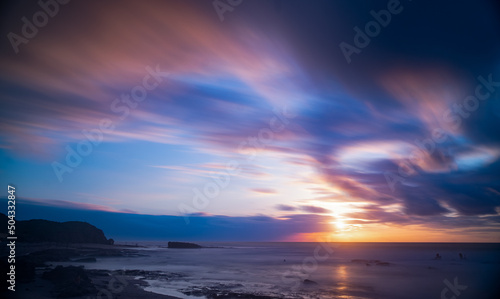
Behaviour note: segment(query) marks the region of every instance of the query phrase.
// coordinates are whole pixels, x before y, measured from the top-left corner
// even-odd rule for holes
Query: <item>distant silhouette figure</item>
[[[435,259],[441,259],[442,257],[438,254],[440,253],[437,253]]]
[[[459,255],[460,259],[464,259],[464,257],[462,253],[459,253]]]
[[[286,262],[286,259],[284,259],[283,262]]]

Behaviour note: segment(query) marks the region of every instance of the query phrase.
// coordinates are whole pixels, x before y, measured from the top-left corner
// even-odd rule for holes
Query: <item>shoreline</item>
[[[268,299],[277,298],[334,298],[341,295],[362,298],[390,298],[406,294],[407,290],[398,286],[407,285],[414,296],[409,298],[424,298],[430,294],[439,294],[446,286],[444,279],[452,281],[456,276],[461,284],[469,286],[465,298],[490,298],[485,295],[496,294],[494,279],[486,280],[477,278],[485,271],[497,276],[500,263],[497,246],[478,246],[469,248],[442,246],[437,249],[433,246],[409,248],[402,246],[386,251],[385,246],[357,247],[346,246],[336,250],[336,259],[308,272],[308,265],[303,261],[314,252],[314,246],[305,247],[301,246],[287,247],[270,245],[264,250],[259,250],[254,247],[225,247],[204,252],[191,249],[170,249],[157,245],[145,250],[148,246],[84,244],[23,244],[19,250],[21,254],[16,257],[16,298],[56,298],[56,292],[81,292],[66,298],[86,299],[103,298],[222,298]],[[27,265],[33,268],[32,281],[22,281],[30,278]],[[434,252],[439,252],[443,259],[437,260],[433,259]],[[467,255],[467,259],[459,259],[458,251]],[[396,285],[388,284],[396,277],[400,282]],[[70,277],[70,289],[60,285],[66,283]],[[417,287],[424,284],[428,287],[424,290]],[[12,293],[0,297],[11,298]],[[74,281],[82,282],[75,286]]]
[[[101,298],[115,298],[128,299],[141,298],[164,299],[181,299],[178,297],[170,296],[147,291],[143,288],[150,285],[143,279],[138,279],[141,270],[126,270],[122,271],[110,270],[97,270],[89,269],[77,261],[86,258],[90,263],[95,262],[95,258],[116,257],[140,257],[144,255],[133,249],[141,246],[93,244],[71,244],[37,243],[25,243],[18,247],[17,260],[17,265],[24,265],[16,274],[16,292],[5,291],[7,298],[37,298],[42,299],[57,298],[58,292],[62,291],[63,287],[43,277],[58,267],[51,265],[51,262],[62,262],[75,263],[75,265],[59,266],[61,271],[70,271],[71,269],[84,267],[82,273],[72,282],[74,290],[84,284],[83,280],[87,279],[87,286],[95,290],[79,295],[66,297],[76,299]],[[143,272],[149,276],[155,273]],[[69,288],[64,285],[64,292]]]
[[[18,249],[18,264],[24,264],[29,266],[33,273],[29,274],[25,269],[17,272],[16,290],[15,294],[7,294],[7,298],[13,297],[18,298],[31,298],[46,299],[63,297],[76,299],[107,298],[133,299],[138,298],[167,299],[181,299],[181,297],[146,290],[145,288],[155,288],[147,281],[167,281],[178,278],[179,274],[161,271],[153,271],[138,269],[113,270],[109,269],[89,269],[85,264],[98,263],[98,259],[117,257],[139,258],[149,256],[138,249],[148,247],[139,245],[119,244],[112,245],[102,244],[79,243],[74,244],[38,243],[24,243]],[[231,298],[264,299],[283,298],[243,292],[234,292],[231,287],[216,286],[198,286],[190,289],[181,296],[195,296],[201,298]],[[82,288],[85,293],[72,296],[60,296],[62,292],[82,292]],[[47,279],[47,273],[60,272],[52,281]],[[75,279],[69,281],[69,288],[66,277],[74,277]],[[64,266],[53,264],[63,262]],[[61,281],[66,281],[66,285],[61,285]]]

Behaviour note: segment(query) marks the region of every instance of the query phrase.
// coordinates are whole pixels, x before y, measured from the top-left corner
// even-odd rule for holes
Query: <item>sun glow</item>
[[[344,231],[347,227],[346,223],[342,220],[337,220],[333,222],[332,222],[336,227],[339,231]]]

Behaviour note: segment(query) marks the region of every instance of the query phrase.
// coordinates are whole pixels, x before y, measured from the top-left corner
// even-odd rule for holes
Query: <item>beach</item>
[[[35,281],[18,285],[18,295],[24,298],[54,298],[54,286],[42,277],[43,273],[55,268],[81,266],[96,288],[90,298],[297,298],[450,298],[497,298],[500,258],[500,244],[405,243],[199,243],[205,248],[195,249],[171,249],[161,242],[137,242],[138,246],[127,244],[110,245],[52,247],[56,261],[46,261],[47,267],[38,267]],[[70,250],[77,256],[68,256],[69,260],[64,260],[62,252]],[[437,251],[442,259],[434,259]],[[87,298],[88,295],[73,298]]]

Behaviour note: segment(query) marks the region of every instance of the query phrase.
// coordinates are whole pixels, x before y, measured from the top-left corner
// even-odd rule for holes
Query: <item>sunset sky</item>
[[[500,13],[496,1],[316,1],[244,0],[234,7],[222,0],[230,9],[223,12],[210,1],[107,1],[75,1],[51,7],[53,14],[30,38],[23,37],[24,16],[29,23],[42,8],[34,1],[11,1],[2,5],[0,57],[0,186],[15,185],[18,198],[16,213],[18,220],[38,218],[60,221],[86,220],[118,239],[236,240],[241,241],[319,241],[500,242]],[[368,41],[355,35],[384,10],[392,5],[395,11],[379,29]],[[366,43],[346,57],[341,43],[354,47],[361,42]]]

